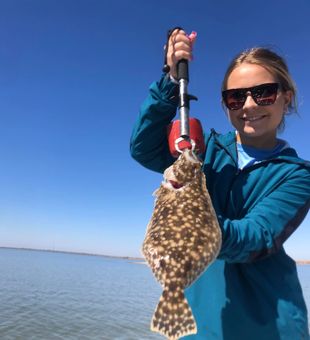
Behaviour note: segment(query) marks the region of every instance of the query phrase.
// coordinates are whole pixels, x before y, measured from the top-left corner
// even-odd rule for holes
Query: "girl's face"
[[[277,129],[290,102],[292,97],[291,91],[282,92],[279,88],[274,104],[266,106],[261,106],[257,105],[250,94],[247,95],[244,105],[241,109],[235,110],[228,110],[228,115],[231,122],[238,132],[237,138],[243,144],[259,148],[270,149],[276,145],[276,139]],[[277,82],[273,75],[262,66],[248,63],[243,63],[232,71],[227,81],[227,90],[231,89],[248,88],[263,84]]]

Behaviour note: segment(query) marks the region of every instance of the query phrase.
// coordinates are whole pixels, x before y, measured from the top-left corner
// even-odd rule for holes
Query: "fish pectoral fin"
[[[176,340],[181,337],[197,333],[197,327],[190,307],[182,289],[178,286],[172,291],[169,286],[164,288],[162,295],[154,313],[151,323],[151,330],[159,333],[165,336],[170,340]]]

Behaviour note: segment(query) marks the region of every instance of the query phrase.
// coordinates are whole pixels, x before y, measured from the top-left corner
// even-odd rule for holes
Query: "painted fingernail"
[[[192,42],[197,36],[197,32],[193,31],[188,35],[188,37]]]

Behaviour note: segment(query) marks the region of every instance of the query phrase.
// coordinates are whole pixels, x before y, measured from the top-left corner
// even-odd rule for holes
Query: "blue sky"
[[[309,137],[310,119],[310,97],[308,81],[310,73],[310,4],[309,0],[271,0],[267,3],[223,0],[177,1],[105,0],[5,0],[0,3],[0,246],[32,247],[115,255],[140,256],[140,248],[153,207],[152,193],[160,185],[161,175],[145,169],[129,157],[129,137],[141,104],[147,94],[150,83],[160,78],[163,59],[163,49],[167,29],[181,25],[188,31],[194,30],[198,32],[193,61],[190,66],[190,91],[200,99],[191,105],[191,115],[200,119],[206,131],[212,127],[221,132],[229,131],[230,126],[220,104],[220,84],[228,63],[235,54],[246,48],[261,45],[272,47],[286,58],[299,90],[299,115],[288,117],[286,130],[281,137],[287,139],[303,158],[310,159]],[[295,258],[310,258],[309,240],[310,234],[310,216],[287,243],[287,252]]]

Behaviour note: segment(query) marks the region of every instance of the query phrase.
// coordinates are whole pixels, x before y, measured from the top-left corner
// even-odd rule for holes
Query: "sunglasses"
[[[242,108],[247,98],[248,92],[250,92],[251,96],[256,104],[260,106],[265,106],[272,105],[276,101],[279,85],[278,83],[267,83],[256,86],[248,88],[231,89],[222,91],[222,97],[224,102],[226,106],[229,110],[238,110]]]

